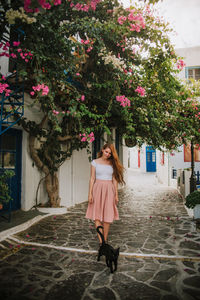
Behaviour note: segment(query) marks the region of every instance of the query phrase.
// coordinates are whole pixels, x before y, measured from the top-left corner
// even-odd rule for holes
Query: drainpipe
[[[196,178],[194,170],[194,147],[193,140],[191,140],[191,168],[192,170],[190,180],[190,193],[191,193],[197,189],[196,186]]]
[[[170,156],[168,151],[168,186],[170,186]]]

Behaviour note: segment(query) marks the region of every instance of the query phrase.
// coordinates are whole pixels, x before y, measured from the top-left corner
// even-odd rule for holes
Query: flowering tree
[[[59,206],[60,201],[58,187],[57,171],[59,167],[72,152],[86,147],[94,141],[96,135],[105,132],[109,134],[112,127],[117,126],[124,137],[127,145],[141,145],[144,141],[156,147],[162,146],[169,148],[182,142],[181,138],[183,131],[178,121],[187,96],[185,89],[176,78],[176,74],[183,66],[183,61],[177,58],[167,35],[168,31],[167,25],[154,15],[153,7],[145,3],[143,7],[132,7],[128,9],[124,9],[117,0],[26,0],[19,1],[3,1],[3,10],[1,56],[9,56],[10,60],[17,62],[17,66],[20,76],[24,80],[26,93],[30,95],[32,101],[31,105],[39,107],[44,116],[40,123],[24,118],[20,121],[23,127],[29,134],[29,144],[31,156],[39,170],[44,172],[47,191],[52,206]],[[9,81],[2,77],[0,92],[9,94]],[[19,29],[24,32],[20,39],[16,39],[15,31]],[[8,29],[10,33],[10,41],[5,41],[3,35]],[[173,128],[173,134],[168,133]]]

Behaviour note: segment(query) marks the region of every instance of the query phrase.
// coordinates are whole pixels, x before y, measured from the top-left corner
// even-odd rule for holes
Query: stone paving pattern
[[[113,300],[136,300],[140,299],[153,300],[159,299],[164,300],[187,300],[200,299],[200,233],[194,221],[188,216],[183,204],[183,200],[175,189],[158,185],[142,186],[136,188],[126,187],[119,192],[120,199],[119,206],[120,220],[112,224],[109,236],[109,242],[115,247],[120,247],[120,252],[158,255],[156,258],[119,256],[118,269],[113,275],[106,266],[104,258],[97,262],[97,254],[91,254],[74,252],[56,249],[57,246],[69,247],[88,250],[98,250],[98,242],[93,223],[85,218],[87,203],[79,204],[69,210],[67,214],[47,217],[23,232],[19,233],[14,236],[24,242],[33,242],[55,246],[54,248],[46,248],[41,245],[31,246],[16,243],[8,239],[2,242],[2,259],[0,263],[0,293],[3,299],[36,299],[53,300],[57,299],[80,300],[108,299]],[[190,260],[173,259],[172,255],[179,255],[194,258]],[[160,259],[159,255],[169,255],[167,259]]]

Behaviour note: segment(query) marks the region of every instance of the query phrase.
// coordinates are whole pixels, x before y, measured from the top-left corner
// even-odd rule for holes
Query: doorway
[[[21,208],[21,177],[22,155],[22,131],[20,130],[14,129],[10,129],[0,136],[0,174],[1,174],[6,170],[12,170],[16,173],[15,174],[10,180],[9,185],[10,183],[12,201],[11,202],[11,208],[12,210],[16,210]],[[5,204],[5,208],[6,210],[6,206]],[[8,203],[7,206],[9,205]]]

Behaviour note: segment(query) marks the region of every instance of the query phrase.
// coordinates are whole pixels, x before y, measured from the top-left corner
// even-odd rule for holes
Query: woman
[[[102,226],[104,228],[103,232],[105,243],[107,241],[110,225],[114,220],[119,220],[118,209],[117,210],[118,198],[118,183],[124,184],[123,173],[124,169],[120,161],[115,148],[113,144],[106,143],[98,154],[98,158],[92,161],[91,166],[91,172],[90,181],[89,185],[88,206],[86,214],[86,218],[91,219],[95,221],[95,227]],[[99,235],[98,237],[101,244],[101,239]]]

